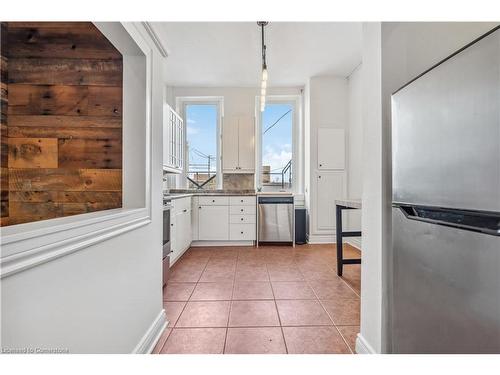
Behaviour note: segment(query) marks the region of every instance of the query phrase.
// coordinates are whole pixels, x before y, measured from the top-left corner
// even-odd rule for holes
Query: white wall
[[[308,134],[308,141],[305,162],[308,166],[306,169],[306,177],[307,182],[306,201],[308,204],[310,225],[309,226],[309,241],[313,243],[327,242],[331,243],[334,242],[334,228],[326,230],[318,228],[317,219],[318,204],[325,204],[323,197],[319,197],[316,191],[316,181],[319,172],[317,152],[318,148],[317,136],[318,128],[323,128],[348,129],[349,124],[348,117],[348,82],[346,78],[334,76],[317,76],[310,79],[306,88],[307,95],[305,117],[306,115],[306,131]],[[345,186],[347,187],[347,173],[344,177]],[[332,207],[335,202],[328,202]]]
[[[357,352],[381,352],[382,310],[381,302],[382,298],[382,175],[382,132],[381,109],[381,64],[380,23],[364,23],[363,28],[362,107],[362,123],[363,131],[362,142],[363,146],[362,161],[363,165],[362,218],[362,227],[363,243],[361,275],[361,325],[356,346]]]
[[[363,90],[362,83],[362,66],[361,64],[348,76],[348,119],[347,142],[347,197],[353,199],[361,199],[362,193],[363,161],[362,162],[363,149],[362,108],[362,94]],[[348,228],[353,231],[361,229],[361,210],[351,210],[346,212]],[[346,241],[359,248],[361,247],[361,238],[350,238]]]
[[[16,272],[2,277],[1,284],[1,340],[2,348],[54,348],[67,349],[71,353],[125,353],[148,349],[152,341],[162,325],[156,325],[164,316],[162,302],[161,275],[162,241],[161,177],[162,163],[162,60],[160,55],[153,51],[152,126],[150,157],[151,186],[147,185],[152,200],[149,224],[135,228],[132,222],[123,224],[129,231],[121,232],[119,227],[105,241],[99,241],[98,233],[91,233],[88,241],[97,243],[87,244],[76,237],[69,240],[70,244],[52,241],[50,254],[41,247],[30,250],[37,252],[39,258],[27,259],[32,262],[30,269],[18,264]],[[67,218],[76,226],[95,214],[87,214]],[[2,247],[2,261],[6,260],[7,245]],[[52,220],[53,225],[63,222],[66,218]],[[2,263],[2,272],[9,266]],[[77,250],[72,251],[71,246],[76,246]],[[3,241],[6,232],[2,230]],[[114,228],[104,228],[109,232]],[[141,33],[140,23],[137,30]],[[155,333],[150,328],[157,328]],[[147,126],[140,123],[136,126]],[[42,258],[50,255],[50,259]]]
[[[361,306],[361,330],[357,343],[357,350],[361,352],[383,352],[390,351],[390,342],[387,328],[390,320],[388,286],[391,281],[391,166],[390,97],[391,93],[417,75],[497,25],[496,23],[469,23],[463,22],[441,23],[364,23],[363,28],[363,145],[364,158],[362,227],[363,235],[363,252]]]

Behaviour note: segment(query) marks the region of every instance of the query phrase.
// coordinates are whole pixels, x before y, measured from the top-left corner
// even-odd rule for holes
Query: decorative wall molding
[[[377,354],[377,353],[373,348],[360,333],[357,334],[355,350],[357,354]]]
[[[75,252],[117,236],[122,234],[149,224],[152,220],[148,217],[142,218],[134,218],[118,224],[108,226],[104,225],[99,229],[92,231],[88,231],[82,235],[74,236],[68,236],[60,241],[52,242],[4,257],[0,259],[0,278],[6,277],[33,267]]]
[[[144,27],[147,32],[162,56],[166,58],[169,54],[167,49],[162,42],[155,31],[150,23],[151,22],[142,22],[142,23]]]
[[[131,354],[150,354],[153,350],[161,336],[168,324],[166,314],[164,309],[162,309],[159,315],[155,319],[139,342],[133,350]]]

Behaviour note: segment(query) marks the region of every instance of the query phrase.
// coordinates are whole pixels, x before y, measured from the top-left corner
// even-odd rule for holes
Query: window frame
[[[303,151],[300,147],[303,136],[302,127],[302,118],[301,95],[270,95],[266,97],[266,105],[271,104],[291,104],[293,108],[292,135],[292,185],[291,189],[284,189],[286,191],[298,194],[302,193],[303,189],[302,183],[303,159]],[[262,185],[262,113],[260,110],[260,96],[256,96],[255,103],[255,137],[256,161],[255,184],[257,190],[266,191]]]
[[[222,189],[223,184],[222,161],[222,133],[224,113],[224,98],[221,96],[185,96],[183,97],[176,97],[176,112],[182,116],[185,125],[184,132],[185,130],[184,143],[185,152],[186,154],[188,149],[187,144],[188,142],[187,129],[186,106],[190,105],[215,105],[217,110],[216,143],[216,189]],[[189,166],[188,159],[186,156],[181,177],[180,187],[187,188],[189,184],[187,179]]]

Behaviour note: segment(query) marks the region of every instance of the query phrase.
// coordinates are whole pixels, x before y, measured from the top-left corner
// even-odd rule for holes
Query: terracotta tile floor
[[[273,354],[353,353],[356,335],[359,331],[360,307],[360,265],[346,265],[342,279],[336,275],[336,261],[335,244],[322,245],[304,245],[293,248],[280,246],[242,247],[213,247],[189,249],[173,267],[170,280],[163,293],[164,307],[170,323],[157,344],[154,353]],[[345,244],[345,257],[357,258],[361,254],[351,246]]]

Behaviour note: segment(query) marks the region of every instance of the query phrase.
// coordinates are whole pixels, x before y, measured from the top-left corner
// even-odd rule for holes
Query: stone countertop
[[[267,192],[257,192],[256,195],[263,196],[290,196],[295,195],[294,193],[290,192],[271,192],[265,191]]]
[[[361,209],[362,208],[362,204],[360,199],[337,199],[336,201],[335,199],[335,204],[351,208]]]
[[[191,196],[255,196],[256,192],[253,190],[221,190],[223,189],[215,190],[206,190],[184,189],[172,189],[169,193],[171,199],[176,199]]]

